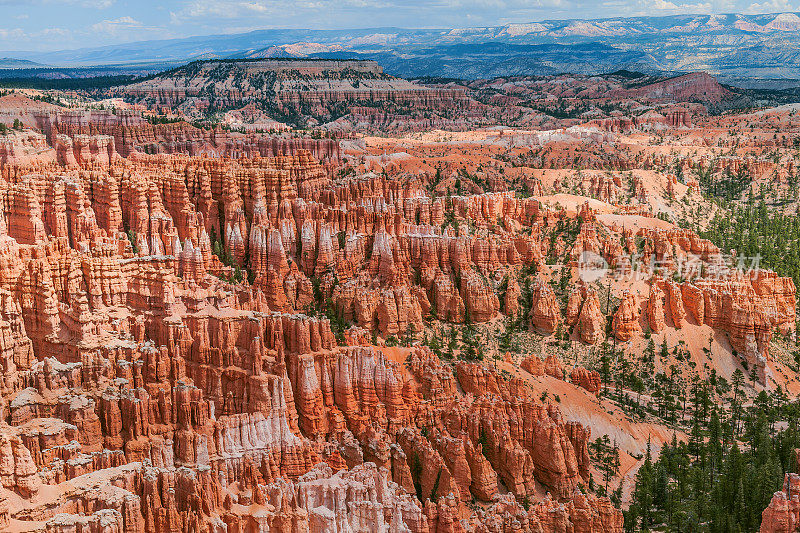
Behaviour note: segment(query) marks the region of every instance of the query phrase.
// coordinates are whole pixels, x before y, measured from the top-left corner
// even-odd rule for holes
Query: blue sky
[[[767,13],[800,10],[800,0],[642,0],[302,0],[298,1],[278,0],[0,0],[0,51],[22,50],[43,51],[99,46],[133,41],[224,33],[235,33],[267,28],[302,28],[331,29],[394,26],[414,28],[433,27],[464,27],[498,25],[514,22],[527,22],[551,18],[594,18],[618,16],[663,15],[684,13]]]

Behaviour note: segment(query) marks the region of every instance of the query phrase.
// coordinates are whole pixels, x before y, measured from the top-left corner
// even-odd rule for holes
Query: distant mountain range
[[[38,68],[47,66],[33,61],[17,59],[9,57],[0,57],[0,69],[15,69]]]
[[[379,28],[348,30],[263,30],[240,34],[206,36],[156,41],[146,41],[105,47],[42,53],[27,52],[1,53],[18,59],[59,66],[115,65],[130,69],[131,64],[176,64],[195,59],[275,57],[313,57],[374,59],[381,63],[389,74],[405,77],[426,77],[486,78],[509,75],[545,75],[559,73],[594,74],[623,68],[650,73],[677,73],[693,71],[706,71],[729,83],[744,82],[754,85],[792,86],[800,77],[800,13],[757,15],[731,14],[546,21],[493,27],[460,29],[415,29]]]

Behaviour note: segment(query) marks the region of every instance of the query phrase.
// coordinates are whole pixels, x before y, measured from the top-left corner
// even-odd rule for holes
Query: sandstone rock
[[[764,533],[792,532],[797,530],[798,524],[800,524],[800,505],[798,502],[798,494],[800,494],[800,476],[792,473],[786,473],[782,491],[775,492],[767,508],[763,510],[760,531]]]
[[[470,320],[477,322],[485,322],[492,319],[498,314],[500,306],[498,298],[493,289],[485,278],[470,268],[461,273],[461,294],[465,304],[466,311],[469,315]]]
[[[596,371],[591,371],[579,366],[575,366],[571,372],[570,377],[572,382],[582,387],[593,394],[598,394],[601,389],[602,385],[600,374]]]
[[[519,309],[519,298],[521,294],[521,289],[515,276],[510,276],[507,282],[506,291],[504,297],[504,305],[503,307],[505,315],[513,318],[517,316]]]
[[[653,332],[657,333],[661,331],[666,327],[664,309],[664,293],[656,283],[653,283],[650,287],[650,294],[649,294],[647,311],[649,327]]]
[[[639,323],[641,310],[638,302],[634,294],[626,291],[623,295],[622,300],[614,316],[612,325],[616,338],[625,343],[642,330]]]
[[[514,531],[581,531],[589,533],[609,532],[620,533],[623,529],[622,513],[613,507],[607,498],[598,498],[592,495],[585,495],[577,492],[564,504],[549,497],[531,506],[527,511],[510,495],[503,495],[497,498],[490,507],[477,511],[476,523],[492,524],[493,530],[503,533],[510,533]]]
[[[594,344],[598,342],[603,335],[604,323],[604,317],[600,309],[600,303],[598,298],[596,292],[590,289],[588,291],[581,308],[580,314],[578,318],[578,324],[581,340],[588,344]]]
[[[539,376],[548,375],[558,379],[563,379],[564,373],[560,362],[555,355],[549,355],[543,361],[535,355],[531,355],[520,362],[520,367],[534,376]]]
[[[580,313],[584,297],[581,287],[574,287],[569,295],[566,313],[566,323],[571,326],[573,326],[577,323]]]
[[[584,220],[573,251],[561,237],[552,244],[555,256],[591,250],[617,265],[642,242],[646,255],[670,265],[695,253],[711,265],[720,250],[687,230],[609,227],[588,203],[569,213],[552,209],[536,198],[517,198],[496,168],[468,166],[467,195],[429,194],[435,171],[415,157],[382,156],[361,139],[313,139],[195,128],[187,124],[150,125],[135,113],[52,109],[23,116],[44,133],[11,134],[0,141],[0,336],[0,408],[7,423],[0,431],[0,479],[9,501],[26,509],[13,518],[53,531],[384,530],[391,531],[621,531],[621,513],[606,499],[581,494],[576,488],[589,480],[589,429],[577,421],[564,421],[557,402],[544,403],[526,381],[492,369],[491,362],[446,364],[419,341],[437,327],[441,348],[452,326],[468,321],[500,326],[499,313],[518,317],[522,293],[517,276],[536,265],[542,274],[532,287],[530,323],[545,335],[557,330],[562,313],[543,266],[553,229],[578,217]],[[676,327],[687,321],[725,332],[736,351],[768,382],[770,335],[795,331],[795,288],[790,279],[765,272],[680,283],[654,281],[648,300],[648,319],[654,332],[666,329],[665,307]],[[606,325],[596,292],[581,283],[570,292],[564,321],[587,343],[600,342]],[[613,318],[614,334],[623,341],[637,336],[641,302],[628,292]],[[613,202],[623,188],[623,179],[598,172],[581,185],[587,194]],[[534,376],[565,379],[560,360],[525,357],[520,366]],[[595,395],[601,388],[599,374],[574,366],[570,380]],[[765,523],[790,524],[792,496],[774,504]],[[352,113],[386,125],[402,116],[356,109]],[[534,191],[543,192],[539,178],[525,174],[525,166],[508,166]],[[619,216],[651,217],[642,206],[611,206]],[[438,101],[438,95],[424,92],[396,95],[411,102]],[[597,131],[557,133],[578,140],[611,138]],[[666,160],[645,154],[634,163],[660,169]],[[153,99],[183,99],[182,90],[153,91]],[[682,122],[680,111],[666,111],[652,123]],[[0,529],[9,523],[11,510],[0,500]],[[357,175],[336,174],[341,164],[352,164]],[[286,98],[319,106],[294,90]],[[607,165],[635,165],[611,158]],[[637,196],[647,193],[639,177]]]
[[[693,319],[695,323],[700,325],[704,324],[705,318],[704,296],[701,289],[690,283],[685,283],[681,285],[681,293],[684,306],[688,313]]]
[[[0,438],[0,483],[6,488],[17,492],[24,497],[28,498],[34,495],[40,490],[42,483],[38,475],[38,470],[28,450],[22,443],[19,437],[10,437],[3,434]]]
[[[544,334],[552,334],[556,330],[560,317],[560,309],[554,293],[549,284],[541,280],[537,280],[532,289],[532,305],[530,314],[533,327]]]
[[[667,290],[669,315],[675,328],[680,329],[683,325],[686,316],[686,312],[683,303],[683,297],[679,286],[673,282],[668,282],[666,285]]]

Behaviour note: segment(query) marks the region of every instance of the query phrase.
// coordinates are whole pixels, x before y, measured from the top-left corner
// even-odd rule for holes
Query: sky
[[[635,0],[263,0],[0,0],[0,51],[48,51],[101,46],[135,41],[227,33],[238,33],[259,29],[289,28],[342,29],[389,26],[411,28],[451,28],[492,26],[549,19],[582,18],[700,13],[767,13],[800,11],[800,0]]]

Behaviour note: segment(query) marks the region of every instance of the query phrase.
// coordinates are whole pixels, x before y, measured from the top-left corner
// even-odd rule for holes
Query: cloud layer
[[[486,26],[551,19],[684,14],[691,13],[705,14],[739,12],[750,13],[800,11],[800,0],[573,0],[226,0],[0,0],[0,51],[28,50],[39,51],[99,46],[141,40],[239,32],[268,28],[300,28],[333,29],[373,27],[440,28]]]

